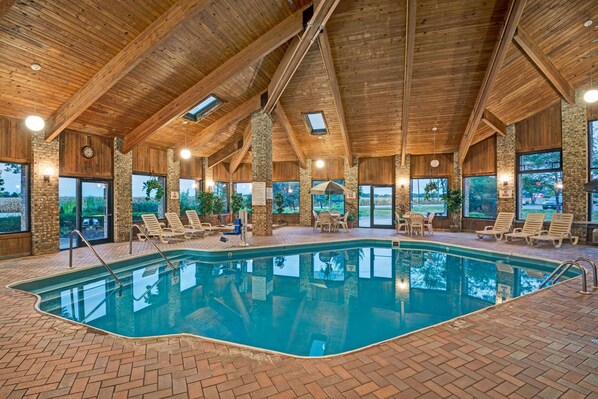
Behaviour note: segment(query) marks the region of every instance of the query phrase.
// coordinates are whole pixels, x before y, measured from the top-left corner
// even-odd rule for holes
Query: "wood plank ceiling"
[[[24,0],[13,3],[0,20],[0,115],[23,118],[35,109],[46,119],[112,58],[174,4],[175,0],[120,1]],[[68,129],[110,137],[125,136],[224,62],[309,2],[305,0],[217,0],[188,20],[69,125]],[[448,153],[458,149],[509,5],[509,0],[417,0],[415,40],[407,138],[407,154]],[[401,126],[406,19],[405,0],[341,0],[326,26],[352,153],[357,157],[394,155],[401,152]],[[322,56],[315,40],[279,100],[307,159],[342,157],[346,153],[333,96]],[[589,84],[588,29],[581,24],[588,18],[594,18],[598,27],[598,10],[595,0],[528,0],[520,25],[573,88],[580,88]],[[560,100],[559,95],[516,44],[511,43],[486,108],[506,125],[517,122]],[[244,102],[266,90],[288,47],[288,42],[219,86],[214,92],[225,103],[196,124],[177,118],[144,141],[159,148],[179,148],[185,141],[201,135],[203,130]],[[242,138],[250,116],[207,140],[196,139],[195,156],[211,156],[226,145]],[[284,128],[275,120],[273,134],[275,161],[297,160]],[[303,113],[323,110],[330,133],[321,139],[310,135]],[[484,123],[479,124],[473,143],[495,133]],[[35,74],[29,66],[35,62],[44,68]],[[598,37],[598,29],[592,29],[592,40]],[[432,127],[438,127],[434,146]],[[594,74],[598,76],[598,63],[594,62]],[[250,152],[243,161],[250,162]]]

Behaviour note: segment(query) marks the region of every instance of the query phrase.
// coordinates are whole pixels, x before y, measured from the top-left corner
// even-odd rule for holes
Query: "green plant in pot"
[[[198,196],[198,210],[200,215],[204,217],[204,221],[211,222],[211,216],[213,212],[214,196],[214,192],[200,192]]]
[[[451,231],[460,231],[460,213],[464,200],[462,191],[459,189],[449,189],[446,193],[442,195],[441,199],[446,203],[447,210],[451,216]]]
[[[231,194],[230,203],[230,208],[233,215],[234,218],[236,216],[243,207],[243,197],[241,194],[237,193],[233,193]]]
[[[222,215],[225,210],[225,204],[223,198],[219,196],[215,195],[213,199],[213,211],[217,216],[219,225],[220,224],[222,224]]]
[[[349,228],[353,228],[355,224],[356,218],[355,214],[352,212],[351,211],[347,217],[347,223]]]

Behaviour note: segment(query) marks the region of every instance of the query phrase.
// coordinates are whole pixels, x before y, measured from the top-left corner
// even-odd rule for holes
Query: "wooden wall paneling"
[[[31,162],[31,133],[27,131],[23,121],[17,119],[5,117],[0,117],[0,161],[26,163]]]
[[[411,155],[410,159],[411,163],[411,178],[417,178],[442,177],[452,176],[454,171],[453,166],[453,154],[427,154],[425,155]],[[439,166],[436,168],[431,168],[430,163],[433,159],[439,160]]]
[[[221,182],[228,182],[230,179],[230,175],[228,169],[228,164],[224,163],[219,163],[212,168],[213,170],[213,179],[216,183],[217,181]]]
[[[202,179],[203,175],[202,176],[203,170],[203,158],[199,157],[192,157],[188,160],[180,159],[180,178],[198,180]]]
[[[593,120],[598,119],[598,102],[591,104],[587,104],[587,119],[589,120]]]
[[[492,136],[470,147],[470,148],[463,164],[463,176],[475,176],[496,174],[496,136]]]
[[[137,173],[167,176],[167,151],[165,150],[142,145],[134,148],[133,153],[133,173]]]
[[[359,184],[394,184],[394,171],[395,173],[394,157],[390,156],[391,157],[365,158],[359,158],[358,177]]]
[[[252,165],[247,163],[243,163],[238,166],[236,171],[233,173],[232,180],[234,182],[252,182]]]
[[[312,161],[312,180],[333,180],[344,179],[344,174],[345,170],[344,165],[344,159],[340,159],[330,159],[324,160],[325,166],[320,169],[315,166],[315,161]]]
[[[297,162],[293,161],[289,161],[285,162],[273,162],[273,181],[281,182],[288,181],[300,181],[300,175],[299,166]]]
[[[66,130],[60,137],[60,176],[67,176],[101,178],[107,178],[109,179],[113,177],[113,139]],[[91,146],[94,150],[94,155],[90,160],[82,156],[81,149],[85,146]]]
[[[551,149],[560,148],[562,143],[561,111],[560,101],[532,116],[515,124],[516,138],[516,152],[522,152],[540,151]]]
[[[0,259],[4,259],[17,257],[28,256],[32,254],[31,245],[31,238],[32,236],[30,232],[21,232],[23,233],[6,234],[0,235]]]

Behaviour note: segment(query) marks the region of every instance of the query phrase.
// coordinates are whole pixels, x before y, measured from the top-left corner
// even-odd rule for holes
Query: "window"
[[[224,182],[215,182],[213,188],[214,195],[219,197],[222,199],[223,203],[223,213],[226,213],[228,210],[228,190],[227,192],[228,183]],[[214,210],[214,214],[218,213],[215,208]]]
[[[553,151],[523,154],[518,155],[517,160],[518,180],[517,197],[518,219],[525,219],[528,213],[542,213],[546,214],[546,220],[551,220],[553,213],[562,211],[562,183],[561,150],[555,150]]]
[[[0,162],[0,234],[5,233],[20,232],[29,230],[29,197],[28,193],[29,183],[29,166],[25,164],[11,163],[6,163]]]
[[[299,214],[300,189],[300,184],[296,181],[291,182],[273,182],[273,213],[294,214]],[[279,206],[276,201],[277,195],[279,192],[282,196],[281,212],[279,212]]]
[[[164,218],[165,208],[165,202],[166,196],[165,192],[166,186],[166,179],[162,176],[155,176],[135,174],[132,177],[132,193],[133,197],[132,202],[132,209],[133,221],[141,221],[141,214],[148,214],[153,213],[159,218]],[[150,183],[150,181],[155,181],[162,187],[162,196],[158,201],[155,194],[159,191],[155,188],[150,191],[148,196],[147,190],[148,186],[156,185],[156,183]]]
[[[598,120],[594,120],[589,122],[588,130],[589,134],[589,180],[598,179]],[[590,194],[590,221],[598,221],[598,193],[595,192]]]
[[[312,195],[312,209],[317,212],[333,210],[338,212],[344,215],[344,210],[345,206],[344,201],[344,196],[340,194],[333,194],[329,195]],[[326,181],[312,181],[312,187],[325,182]],[[344,180],[334,180],[334,182],[344,185]]]
[[[197,201],[197,197],[199,192],[200,182],[195,180],[189,179],[180,179],[179,187],[180,195],[180,214],[185,215],[185,210],[192,210],[197,209],[198,202]]]
[[[251,213],[252,207],[252,183],[233,183],[233,191],[238,194],[242,195],[243,199],[243,209],[244,209]]]
[[[411,179],[411,193],[410,197],[411,207],[411,211],[425,214],[434,212],[438,216],[447,216],[447,211],[445,203],[442,201],[441,197],[446,193],[448,185],[448,178],[417,178],[415,179]]]
[[[222,101],[213,95],[209,95],[209,96],[187,112],[183,117],[194,122],[198,122],[200,120],[212,111],[222,104]]]
[[[308,126],[312,135],[323,135],[327,134],[327,129],[325,120],[323,112],[315,112],[313,113],[309,113],[305,114],[305,119]]]
[[[464,195],[464,202],[463,209],[465,217],[476,218],[495,218],[497,213],[497,189],[496,176],[478,176],[474,177],[466,177],[463,179]]]

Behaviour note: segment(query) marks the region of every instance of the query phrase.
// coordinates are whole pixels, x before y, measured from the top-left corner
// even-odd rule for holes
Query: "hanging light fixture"
[[[192,155],[190,150],[187,147],[186,134],[186,130],[184,133],[185,146],[180,152],[180,156],[181,158],[186,160],[191,158]]]
[[[592,59],[592,48],[591,31],[592,31],[591,27],[593,24],[593,20],[589,19],[584,22],[584,26],[588,28],[588,35],[589,49],[588,58],[590,65],[590,88],[584,93],[583,98],[586,103],[593,103],[598,101],[598,89],[593,88],[593,65],[591,61]]]
[[[32,131],[37,132],[43,130],[45,126],[45,122],[43,118],[37,115],[37,97],[36,82],[34,82],[34,114],[26,117],[25,122],[26,127]],[[32,70],[37,71],[41,70],[41,66],[38,64],[32,64],[31,67]]]
[[[433,158],[430,163],[431,167],[434,168],[438,167],[439,165],[439,161],[435,156],[435,147],[436,135],[437,127],[433,127],[432,129],[434,137],[433,152],[434,153]]]
[[[315,164],[317,168],[321,169],[322,168],[326,165],[325,164],[323,160],[317,160]]]

